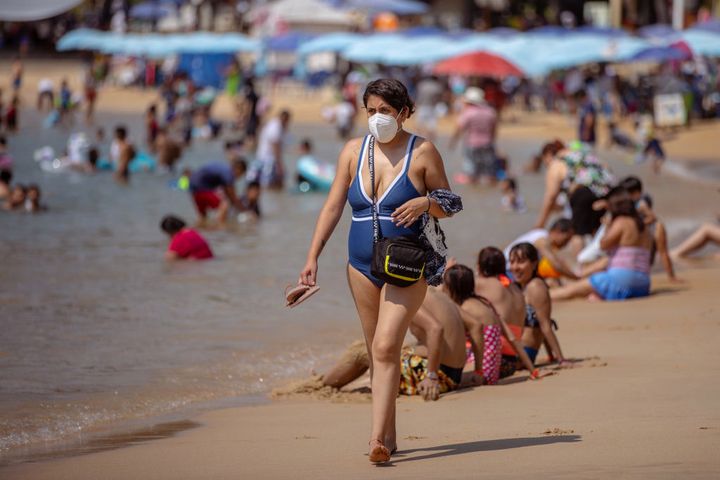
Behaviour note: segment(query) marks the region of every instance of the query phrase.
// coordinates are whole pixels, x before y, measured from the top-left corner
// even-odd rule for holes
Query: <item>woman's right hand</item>
[[[317,277],[317,268],[318,268],[316,260],[308,260],[302,270],[299,279],[298,283],[304,285],[315,286]]]

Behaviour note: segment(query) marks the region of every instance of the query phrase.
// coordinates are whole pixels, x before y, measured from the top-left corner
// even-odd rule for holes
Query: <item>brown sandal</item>
[[[391,453],[384,445],[380,440],[374,439],[369,442],[370,450],[368,455],[370,462],[377,464],[388,462],[390,459]]]

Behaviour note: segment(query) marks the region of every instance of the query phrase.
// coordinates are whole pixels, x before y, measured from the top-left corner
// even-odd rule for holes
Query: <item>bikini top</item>
[[[377,200],[378,214],[381,220],[387,220],[394,211],[410,199],[422,196],[411,182],[407,174],[409,170],[414,146],[417,136],[413,135],[409,139],[401,170],[385,191]],[[352,208],[353,218],[372,217],[372,200],[365,190],[363,179],[363,165],[367,162],[370,134],[364,138],[358,161],[356,175],[351,184],[348,193],[348,201]]]

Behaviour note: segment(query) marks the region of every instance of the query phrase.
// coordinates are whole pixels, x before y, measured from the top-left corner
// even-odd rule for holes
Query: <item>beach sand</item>
[[[720,470],[720,431],[718,351],[711,339],[720,334],[720,300],[716,294],[720,270],[717,263],[683,272],[686,283],[675,286],[656,276],[652,298],[618,303],[591,303],[580,301],[556,305],[555,315],[560,321],[559,336],[567,355],[578,360],[574,368],[560,371],[535,382],[527,381],[525,374],[516,374],[500,386],[476,388],[443,396],[438,402],[427,403],[417,398],[401,397],[398,402],[399,452],[386,467],[373,467],[366,457],[371,405],[366,402],[337,402],[297,398],[268,405],[213,411],[192,420],[202,425],[168,438],[103,452],[40,463],[23,464],[0,470],[2,479],[102,479],[345,478],[526,478],[532,476],[559,478],[711,478]]]
[[[532,476],[559,478],[711,478],[720,470],[720,402],[720,374],[717,367],[720,354],[711,339],[720,334],[720,263],[710,260],[682,264],[679,275],[686,283],[669,285],[663,275],[655,276],[651,298],[617,303],[591,303],[581,300],[554,306],[554,315],[560,323],[559,338],[567,357],[576,359],[575,368],[559,371],[545,369],[546,377],[531,383],[522,372],[494,387],[482,387],[443,396],[438,402],[427,403],[417,398],[401,397],[398,402],[398,453],[387,467],[371,467],[365,455],[370,428],[370,405],[364,396],[323,399],[299,396],[265,405],[213,411],[184,422],[158,427],[158,434],[146,431],[105,439],[104,448],[78,450],[64,458],[8,466],[0,470],[0,479],[102,479],[347,478],[526,478]],[[698,222],[708,219],[716,205],[710,197],[717,187],[698,187],[670,176],[647,178],[661,214],[671,216],[697,211]],[[558,115],[530,115],[500,127],[504,138],[572,136],[572,120]],[[98,108],[104,112],[141,111],[157,94],[108,88],[101,92]],[[687,145],[683,159],[704,158],[707,147],[715,142],[713,130],[703,127],[677,137]],[[27,63],[26,102],[33,102],[35,78],[49,73],[57,78],[69,70],[78,73],[77,62],[56,62],[47,67]],[[319,122],[318,103],[326,100],[324,92],[312,97],[293,99],[297,122]],[[219,108],[223,116],[230,114],[229,106],[223,99]],[[273,103],[280,105],[291,100],[280,96]]]

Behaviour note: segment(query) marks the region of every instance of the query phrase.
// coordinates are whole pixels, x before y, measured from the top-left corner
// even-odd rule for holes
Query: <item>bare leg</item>
[[[217,215],[219,226],[224,227],[226,224],[230,206],[229,200],[223,199],[220,204],[218,208],[218,215]]]
[[[577,297],[583,297],[595,293],[588,279],[582,279],[564,286],[550,290],[550,296],[553,301],[558,300],[565,300]]]
[[[411,286],[403,288],[385,284],[381,292],[380,306],[376,330],[372,345],[372,356],[374,370],[372,380],[373,402],[373,421],[371,438],[381,440],[392,450],[396,443],[395,409],[400,377],[400,357],[402,345],[410,321],[422,304],[428,287],[423,280]]]
[[[657,253],[661,260],[668,277],[672,281],[677,281],[677,277],[675,275],[673,264],[668,251],[667,236],[665,227],[662,222],[658,221],[655,228],[655,241]]]
[[[671,256],[675,258],[685,257],[703,247],[710,241],[720,245],[720,226],[708,223],[705,223],[678,246],[671,251]]]
[[[323,384],[335,388],[341,388],[351,382],[358,378],[367,371],[369,366],[367,357],[365,357],[366,352],[364,342],[360,341],[354,343],[349,347],[335,366],[323,376]],[[359,348],[363,349],[361,356]]]

